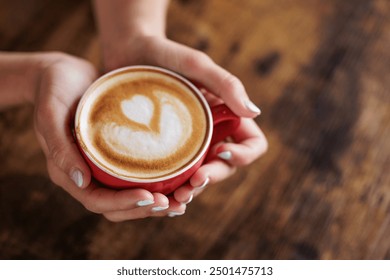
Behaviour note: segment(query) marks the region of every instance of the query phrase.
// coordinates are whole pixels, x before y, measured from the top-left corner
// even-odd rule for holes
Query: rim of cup
[[[78,143],[83,152],[94,165],[106,173],[114,177],[125,181],[137,183],[152,183],[164,181],[174,178],[184,173],[198,163],[208,150],[211,140],[213,132],[213,120],[210,107],[207,101],[199,89],[191,82],[186,78],[170,70],[156,66],[142,65],[138,65],[134,66],[129,66],[120,68],[109,72],[101,76],[90,85],[81,98],[78,104],[76,111],[74,124],[75,130],[75,136]],[[206,135],[201,148],[191,160],[177,170],[165,175],[154,178],[138,178],[115,173],[114,171],[107,168],[94,157],[90,152],[82,139],[82,134],[80,131],[80,120],[83,108],[86,102],[99,86],[107,79],[120,73],[130,71],[142,70],[151,71],[167,75],[177,80],[184,85],[189,88],[192,93],[196,95],[201,104],[207,120]],[[88,116],[89,115],[83,116],[84,118]]]

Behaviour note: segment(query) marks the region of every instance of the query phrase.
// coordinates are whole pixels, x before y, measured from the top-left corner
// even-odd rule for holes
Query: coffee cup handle
[[[230,136],[235,132],[238,127],[240,123],[240,117],[235,114],[224,104],[222,104],[211,107],[211,111],[213,119],[213,133],[211,141],[211,145],[223,141],[226,137]]]

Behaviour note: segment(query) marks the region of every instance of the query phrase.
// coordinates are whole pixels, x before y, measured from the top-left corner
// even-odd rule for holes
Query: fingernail
[[[193,194],[191,194],[191,195],[187,201],[183,203],[185,204],[189,204],[193,199]]]
[[[153,200],[142,200],[137,202],[137,206],[143,207],[141,206],[147,206],[155,203],[154,202]]]
[[[71,177],[72,181],[80,188],[82,187],[83,183],[83,175],[81,171],[77,169],[72,172]]]
[[[169,217],[173,217],[182,215],[186,212],[169,212],[168,215]]]
[[[232,153],[229,151],[225,151],[218,154],[219,159],[220,158],[226,160],[230,160],[232,157]]]
[[[251,101],[250,100],[246,100],[245,103],[246,108],[252,112],[258,114],[258,115],[261,114],[261,110]]]
[[[197,189],[201,189],[205,188],[208,184],[210,180],[210,179],[208,176],[203,183],[199,186],[192,186]]]
[[[152,210],[153,212],[157,212],[165,210],[169,208],[169,205],[165,206],[161,206],[153,207]]]

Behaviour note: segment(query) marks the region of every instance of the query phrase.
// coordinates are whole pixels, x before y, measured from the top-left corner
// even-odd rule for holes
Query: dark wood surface
[[[249,166],[238,170],[234,176],[219,184],[211,186],[191,203],[185,215],[177,218],[155,218],[115,224],[89,212],[48,179],[44,157],[35,138],[32,123],[32,108],[28,106],[13,108],[0,112],[0,259],[71,259],[75,258],[100,259],[390,259],[390,4],[389,0],[324,1],[316,0],[276,1],[240,0],[218,1],[175,1],[169,6],[168,37],[206,52],[217,62],[242,79],[251,97],[262,109],[263,113],[257,120],[269,139],[270,147],[266,155]],[[75,0],[0,0],[0,49],[8,51],[36,51],[59,50],[83,57],[99,66],[99,48],[90,2]]]

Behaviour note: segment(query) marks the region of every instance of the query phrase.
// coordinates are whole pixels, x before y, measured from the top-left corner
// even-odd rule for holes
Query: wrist
[[[144,43],[148,41],[147,38],[154,37],[165,38],[166,15],[169,2],[168,0],[135,0],[131,1],[125,0],[108,1],[104,0],[95,0],[94,3],[96,18],[98,26],[103,55],[103,63],[106,70],[111,70],[115,68],[131,64],[139,64],[143,56],[147,55],[143,48]]]
[[[158,40],[162,40],[166,39],[165,34],[155,34],[151,35],[150,33],[146,32],[139,31],[134,33],[130,36],[128,36],[125,40],[121,39],[120,43],[116,42],[112,43],[106,41],[102,43],[102,60],[104,68],[107,71],[113,70],[122,67],[132,65],[138,65],[147,64],[147,59],[150,54],[148,51],[150,47],[151,42]]]
[[[167,0],[131,0],[133,1],[123,0],[110,1],[102,0],[94,0],[94,5],[96,20],[98,25],[99,33],[102,42],[110,42],[108,41],[121,42],[129,38],[143,36],[165,36],[166,17],[169,1]]]
[[[0,91],[4,93],[0,95],[0,106],[3,107],[12,106],[24,103],[34,103],[35,98],[40,87],[40,82],[42,74],[49,63],[56,55],[41,53],[14,53],[0,52]]]

